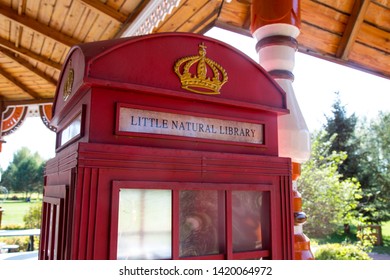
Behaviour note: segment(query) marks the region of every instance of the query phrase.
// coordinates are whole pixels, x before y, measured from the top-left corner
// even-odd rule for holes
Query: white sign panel
[[[170,135],[189,137],[239,142],[258,144],[263,144],[263,125],[251,123],[225,120],[170,113],[136,109],[123,107],[120,107],[119,118],[119,123],[118,130],[121,132],[129,132]]]

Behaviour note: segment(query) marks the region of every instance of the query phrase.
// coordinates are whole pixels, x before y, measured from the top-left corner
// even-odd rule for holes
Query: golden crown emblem
[[[192,92],[203,94],[220,94],[220,90],[223,84],[227,83],[228,77],[226,72],[223,67],[214,61],[206,57],[206,47],[203,42],[199,46],[199,55],[184,57],[176,61],[173,69],[180,79],[181,85],[182,88]],[[208,75],[208,69],[212,70],[212,75]]]

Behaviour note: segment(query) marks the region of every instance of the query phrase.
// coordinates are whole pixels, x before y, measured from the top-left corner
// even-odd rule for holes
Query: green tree
[[[312,134],[312,151],[310,160],[303,164],[301,174],[299,181],[299,188],[303,198],[303,210],[308,216],[308,220],[305,226],[305,231],[309,236],[316,237],[322,237],[335,232],[337,228],[345,224],[350,224],[357,220],[358,216],[356,209],[360,195],[360,189],[359,184],[355,179],[345,178],[338,172],[338,168],[346,158],[346,152],[329,151],[336,136],[328,137],[325,130]],[[323,139],[330,139],[324,142]]]
[[[386,113],[380,112],[377,118],[373,120],[368,124],[367,121],[362,121],[359,131],[360,143],[360,150],[359,171],[357,177],[362,185],[363,195],[359,206],[360,210],[370,223],[378,223],[390,220],[390,113]]]
[[[2,179],[1,184],[5,186],[9,190],[16,192],[24,192],[26,198],[30,196],[32,192],[41,192],[43,187],[43,178],[44,162],[38,153],[32,154],[29,148],[23,147],[14,154],[14,159],[2,175]]]
[[[345,152],[347,156],[343,161],[343,163],[339,165],[338,170],[345,178],[355,178],[358,171],[359,157],[359,141],[355,134],[355,130],[358,119],[354,114],[347,116],[347,112],[345,106],[341,102],[339,92],[335,92],[336,96],[333,106],[332,104],[332,116],[326,118],[327,122],[324,126],[327,133],[323,136],[327,138],[322,141],[327,141],[331,136],[333,140],[329,149],[328,154],[335,152]]]

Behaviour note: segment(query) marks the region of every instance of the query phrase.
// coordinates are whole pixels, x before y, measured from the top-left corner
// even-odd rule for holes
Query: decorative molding
[[[19,106],[15,107],[7,107],[7,108],[3,113],[2,123],[1,136],[6,136],[11,134],[15,132],[23,123],[27,114],[27,111],[28,107],[26,106]]]
[[[279,46],[277,45],[287,46],[292,48],[296,50],[298,49],[298,41],[294,38],[289,36],[279,35],[276,35],[272,36],[266,37],[257,42],[256,47],[256,51],[258,52],[263,48],[273,46]]]
[[[43,105],[39,105],[39,114],[42,121],[45,126],[52,131],[55,132],[57,131],[56,127],[55,127],[49,124],[52,118],[52,104],[45,104]]]
[[[291,71],[285,70],[279,70],[275,69],[277,70],[272,70],[268,72],[274,79],[283,79],[290,80],[292,83],[294,80],[294,75]]]
[[[149,3],[138,16],[134,22],[130,25],[128,29],[124,31],[121,37],[127,37],[143,35],[150,34],[157,25],[162,21],[163,21],[166,15],[171,13],[173,9],[179,5],[181,0],[158,0],[154,1],[150,1]]]

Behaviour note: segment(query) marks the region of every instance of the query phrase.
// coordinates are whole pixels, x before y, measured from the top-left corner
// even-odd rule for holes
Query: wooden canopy
[[[9,106],[52,103],[61,67],[69,50],[72,45],[127,36],[140,35],[150,32],[184,32],[203,33],[215,26],[249,36],[250,14],[251,0],[64,0],[0,0],[0,104],[3,111]],[[300,52],[315,56],[388,78],[390,77],[390,0],[301,0],[301,33],[298,38]]]

